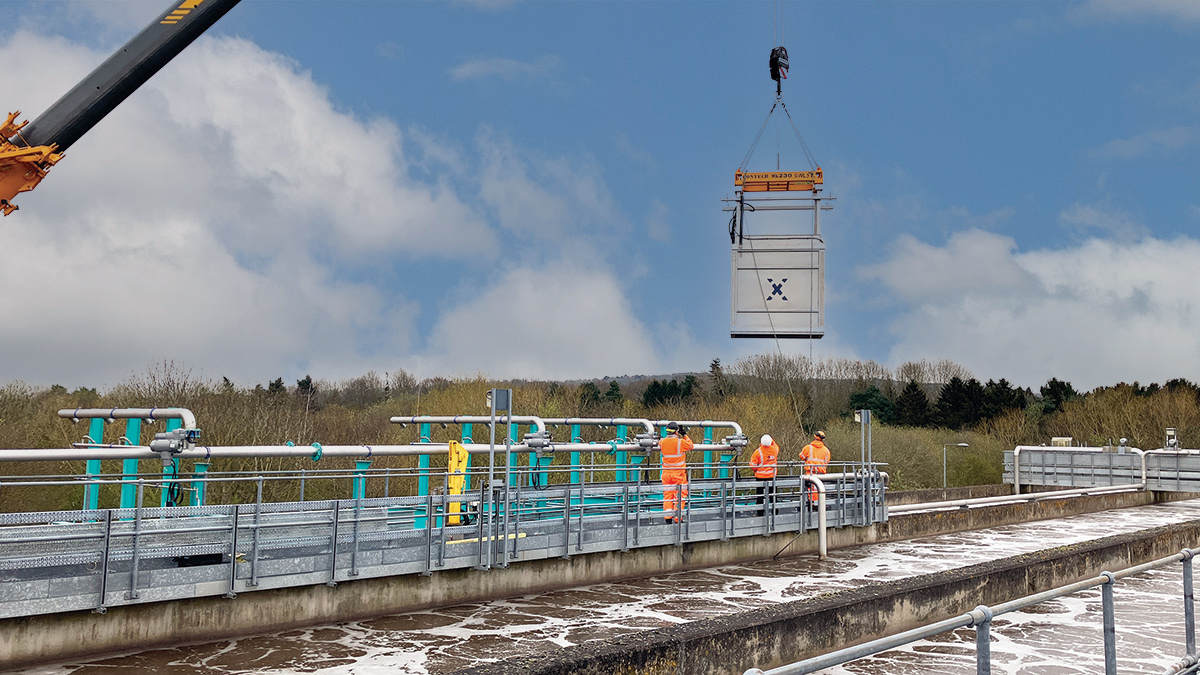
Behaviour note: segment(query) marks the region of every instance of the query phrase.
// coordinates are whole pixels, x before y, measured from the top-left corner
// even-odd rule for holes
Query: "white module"
[[[805,234],[801,235],[744,235],[732,248],[732,305],[731,338],[821,338],[824,334],[824,244],[819,235]]]

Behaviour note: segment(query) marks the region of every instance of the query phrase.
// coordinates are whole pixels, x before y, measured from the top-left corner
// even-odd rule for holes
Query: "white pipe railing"
[[[57,412],[59,417],[78,422],[83,419],[104,419],[110,422],[120,419],[139,419],[151,422],[162,419],[181,419],[184,429],[197,429],[196,419],[193,413],[185,408],[156,408],[88,408],[62,409]]]
[[[434,424],[490,424],[493,418],[489,416],[473,415],[439,416],[419,415],[421,416],[396,416],[390,418],[390,422],[404,426],[411,424],[421,424],[425,423]],[[533,424],[537,429],[539,433],[544,433],[546,429],[546,422],[541,417],[526,415],[514,415],[510,418],[513,424]],[[508,415],[497,415],[494,419],[497,424],[506,424],[510,421]]]
[[[656,432],[653,422],[645,418],[593,418],[573,417],[571,418],[545,418],[546,424],[560,425],[602,426],[633,425],[642,426],[650,435]]]
[[[742,428],[737,422],[729,421],[722,421],[704,420],[700,421],[692,420],[679,420],[675,421],[681,426],[688,427],[715,428],[728,428],[733,429],[735,435],[739,436],[744,435]],[[666,424],[673,420],[661,420],[657,423],[661,426]]]
[[[815,486],[818,492],[818,549],[819,559],[823,560],[827,559],[827,523],[826,500],[826,488],[824,482],[815,476],[811,475],[804,475],[802,481],[811,483]]]

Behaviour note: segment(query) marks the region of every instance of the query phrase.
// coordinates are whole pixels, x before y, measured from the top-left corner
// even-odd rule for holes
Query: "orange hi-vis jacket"
[[[660,440],[661,464],[663,472],[670,470],[686,470],[686,453],[694,448],[694,444],[691,439],[686,437],[669,436]]]
[[[805,462],[805,474],[825,474],[831,457],[830,452],[820,439],[815,439],[800,452],[800,459]]]
[[[753,454],[749,465],[754,468],[755,477],[759,479],[768,479],[776,477],[777,460],[780,453],[780,449],[777,443],[774,442],[768,447],[760,445]]]

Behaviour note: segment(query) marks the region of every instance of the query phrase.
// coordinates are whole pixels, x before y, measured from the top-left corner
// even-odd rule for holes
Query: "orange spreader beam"
[[[819,167],[814,171],[743,172],[739,170],[735,173],[735,186],[741,187],[744,192],[801,191],[816,191],[816,185],[823,185],[823,171]]]

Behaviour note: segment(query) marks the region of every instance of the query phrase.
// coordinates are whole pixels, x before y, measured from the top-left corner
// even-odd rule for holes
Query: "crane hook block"
[[[777,46],[772,51],[770,57],[770,65],[771,79],[777,82],[787,78],[787,71],[789,67],[788,55],[785,47],[781,46]]]

